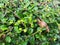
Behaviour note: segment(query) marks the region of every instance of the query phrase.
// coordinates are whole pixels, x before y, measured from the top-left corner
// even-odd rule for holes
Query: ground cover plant
[[[53,0],[0,0],[0,45],[60,45],[60,8],[58,3],[54,3]]]

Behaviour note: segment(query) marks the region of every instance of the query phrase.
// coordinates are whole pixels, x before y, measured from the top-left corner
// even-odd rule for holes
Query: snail
[[[45,23],[42,19],[38,18],[37,17],[37,22],[40,27],[42,28],[46,28],[46,32],[49,32],[49,28],[46,22]]]

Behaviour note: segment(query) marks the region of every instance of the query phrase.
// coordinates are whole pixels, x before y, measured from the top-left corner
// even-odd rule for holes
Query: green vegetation
[[[60,6],[55,5],[52,0],[0,0],[0,45],[60,45],[59,41],[60,43]],[[39,22],[37,20],[38,16],[40,18],[45,22],[46,22],[46,23],[49,28],[49,32],[46,32],[46,28],[41,28],[37,22]]]

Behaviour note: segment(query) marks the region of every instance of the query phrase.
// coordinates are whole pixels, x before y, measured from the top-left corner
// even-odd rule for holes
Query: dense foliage
[[[55,6],[52,0],[0,0],[0,45],[60,45],[60,7],[56,5]],[[40,18],[45,22],[46,22],[49,28],[49,32],[46,32],[46,28],[42,28],[38,25],[37,20],[38,16]]]

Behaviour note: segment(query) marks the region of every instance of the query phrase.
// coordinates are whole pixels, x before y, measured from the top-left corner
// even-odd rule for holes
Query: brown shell
[[[45,27],[46,28],[46,32],[49,32],[49,28],[46,22],[43,21],[39,19],[37,19],[37,22],[40,27],[43,28]]]

